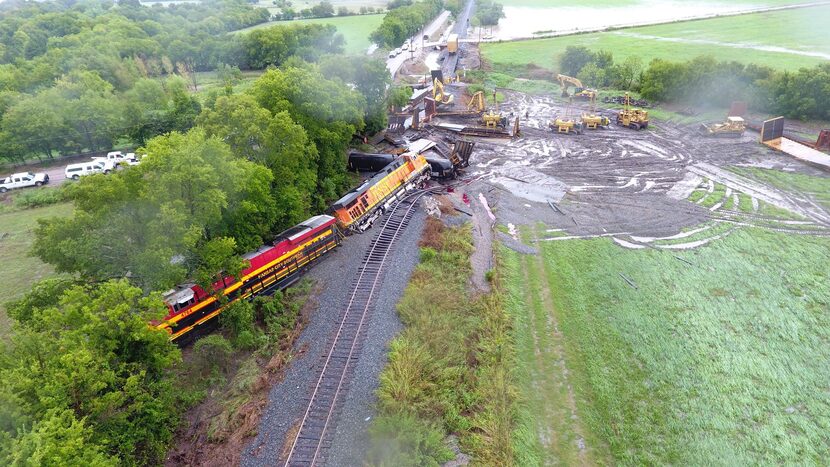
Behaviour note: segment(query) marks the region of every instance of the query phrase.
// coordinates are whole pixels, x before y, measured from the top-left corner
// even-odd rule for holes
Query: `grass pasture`
[[[371,43],[369,39],[369,34],[375,30],[381,24],[384,14],[376,14],[374,15],[362,15],[339,17],[323,18],[288,21],[273,22],[265,23],[236,31],[237,33],[246,32],[257,29],[279,25],[316,23],[323,24],[330,24],[336,26],[340,34],[342,34],[345,40],[345,52],[349,54],[365,54]]]
[[[558,68],[558,58],[568,46],[585,46],[593,50],[607,50],[612,52],[616,61],[621,61],[630,56],[638,56],[646,63],[655,58],[683,61],[702,55],[709,55],[719,60],[735,61],[769,66],[774,68],[792,70],[826,62],[830,54],[830,36],[824,26],[830,19],[830,5],[743,15],[624,29],[599,33],[581,34],[555,38],[482,44],[482,56],[496,67],[533,64],[551,70]],[[769,49],[777,46],[784,50]]]
[[[44,207],[4,213],[0,214],[0,262],[0,282],[3,292],[0,302],[0,337],[6,336],[10,324],[3,307],[6,302],[19,298],[28,291],[33,283],[51,274],[53,268],[34,257],[28,256],[33,240],[32,231],[37,224],[37,219],[55,216],[65,216],[70,214],[72,210],[72,203],[62,203]]]
[[[615,465],[747,465],[822,464],[830,455],[828,381],[830,377],[830,269],[830,239],[788,235],[757,229],[740,229],[726,238],[699,249],[672,253],[652,249],[626,250],[605,239],[538,242],[541,258],[507,252],[507,288],[518,301],[510,307],[528,314],[527,320],[558,322],[555,331],[561,332],[568,377],[575,390],[577,419],[584,424],[580,433],[588,450],[588,462],[601,461],[605,445]],[[538,406],[531,405],[540,397],[532,394],[529,413],[534,417],[539,440],[563,436],[562,447],[571,445],[576,423],[562,429]],[[528,334],[528,326],[517,326],[520,368],[529,366],[534,354],[527,347],[555,346],[556,332]],[[545,388],[544,372],[519,371],[522,392]],[[547,450],[547,462],[566,465],[574,461],[573,450]],[[561,400],[556,384],[549,386],[553,400]],[[639,287],[630,287],[618,274],[623,273]],[[691,262],[693,266],[674,258],[675,254]],[[550,296],[550,306],[537,296]]]

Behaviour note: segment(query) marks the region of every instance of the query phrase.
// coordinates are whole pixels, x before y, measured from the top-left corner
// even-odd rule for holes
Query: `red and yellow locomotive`
[[[416,188],[429,178],[430,166],[422,154],[404,154],[393,161],[372,177],[331,205],[330,211],[336,217],[341,228],[360,232],[365,231],[380,214],[404,193]]]
[[[195,284],[183,284],[165,294],[164,299],[170,310],[163,322],[156,324],[156,328],[168,331],[172,340],[183,343],[196,334],[196,330],[209,323],[222,312],[224,307],[240,299],[247,299],[281,290],[299,279],[300,275],[328,252],[339,245],[344,232],[348,230],[364,231],[389,206],[404,193],[417,187],[429,178],[430,166],[421,154],[405,154],[392,162],[371,178],[333,204],[329,211],[334,215],[321,215],[315,216],[281,233],[274,242],[244,256],[251,265],[242,271],[239,278],[225,277],[213,283],[210,292]]]
[[[213,291],[208,292],[195,284],[184,284],[166,293],[164,297],[170,312],[157,327],[169,332],[172,340],[179,340],[217,316],[225,306],[239,299],[249,299],[257,295],[269,294],[286,287],[298,280],[301,274],[329,251],[338,246],[342,237],[336,226],[336,219],[327,215],[317,215],[279,234],[272,245],[265,246],[243,256],[250,262],[250,266],[242,271],[239,278],[225,277],[212,284]],[[218,300],[222,295],[228,300]]]

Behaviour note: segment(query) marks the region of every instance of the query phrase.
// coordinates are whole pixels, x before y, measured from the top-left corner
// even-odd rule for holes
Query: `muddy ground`
[[[586,130],[582,135],[553,133],[547,126],[555,116],[577,117],[589,109],[586,103],[567,107],[552,98],[499,89],[506,97],[499,110],[513,118],[521,118],[521,136],[511,139],[478,139],[466,175],[480,179],[468,188],[473,199],[483,192],[494,206],[499,223],[523,225],[543,223],[561,238],[613,236],[621,246],[640,247],[650,242],[636,239],[659,240],[711,220],[747,225],[768,226],[773,219],[758,213],[741,213],[725,208],[730,198],[741,193],[751,197],[756,212],[760,202],[768,203],[806,219],[797,225],[776,223],[775,229],[822,235],[830,234],[830,212],[805,193],[781,190],[730,172],[729,166],[752,166],[822,176],[826,173],[759,144],[757,134],[750,132],[739,138],[706,138],[698,135],[696,126],[652,120],[647,130],[636,131],[614,125],[596,130]],[[705,208],[686,199],[695,189],[712,191],[716,182],[727,187],[723,201]],[[430,131],[441,138],[457,137],[449,131],[432,127]],[[446,86],[463,103],[463,86]],[[460,123],[460,119],[448,117],[436,121]],[[613,119],[614,111],[597,109],[601,113]]]

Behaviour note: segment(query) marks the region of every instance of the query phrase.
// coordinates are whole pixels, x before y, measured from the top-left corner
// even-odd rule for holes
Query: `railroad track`
[[[393,205],[377,235],[373,240],[354,281],[352,293],[332,344],[326,356],[322,370],[311,395],[308,406],[302,418],[298,432],[283,466],[310,466],[322,464],[325,452],[329,445],[337,413],[342,402],[339,397],[348,387],[366,330],[367,317],[381,280],[387,256],[414,213],[417,201],[423,196],[443,188],[438,187],[409,193]]]

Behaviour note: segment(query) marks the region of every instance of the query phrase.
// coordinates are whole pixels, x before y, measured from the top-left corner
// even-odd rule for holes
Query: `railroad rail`
[[[366,320],[382,275],[387,256],[414,213],[417,202],[424,195],[435,192],[444,187],[436,187],[410,192],[393,205],[382,226],[367,252],[359,269],[349,301],[332,344],[325,358],[323,368],[314,388],[290,451],[285,459],[284,466],[314,466],[323,461],[324,451],[328,446],[340,402],[339,396],[348,386],[366,330]]]

